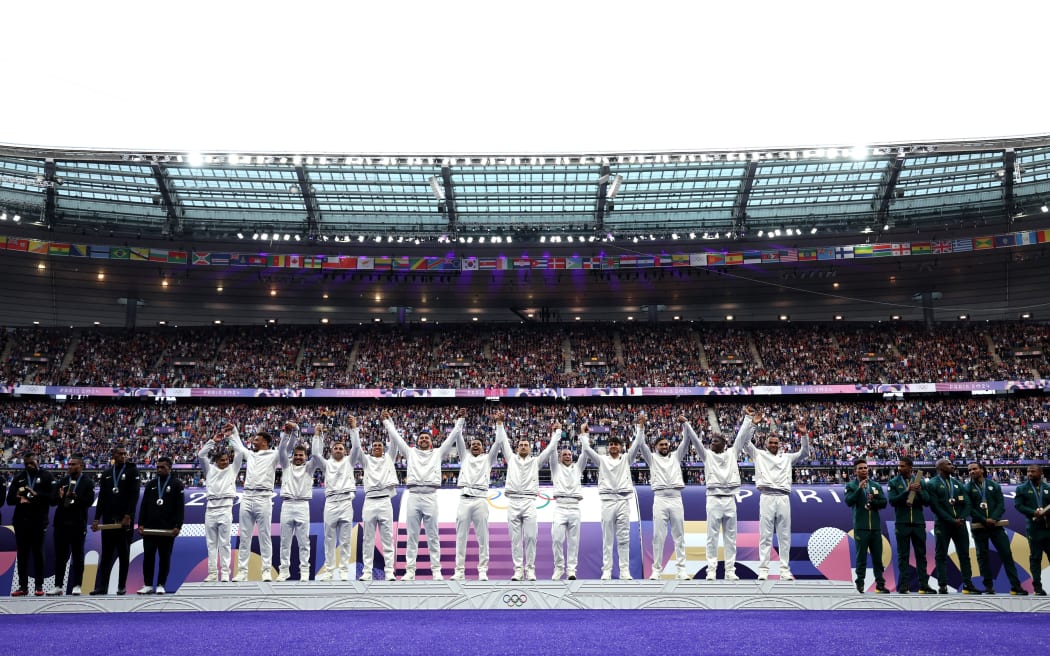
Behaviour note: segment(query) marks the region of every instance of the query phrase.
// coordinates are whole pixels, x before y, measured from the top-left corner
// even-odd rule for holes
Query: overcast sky
[[[1007,3],[926,0],[863,2],[663,1],[399,2],[280,2],[66,2],[4,2],[0,7],[3,84],[0,99],[0,143],[141,149],[378,153],[561,153],[825,145],[1050,134],[1045,32],[1050,22],[1050,2],[1018,1]]]

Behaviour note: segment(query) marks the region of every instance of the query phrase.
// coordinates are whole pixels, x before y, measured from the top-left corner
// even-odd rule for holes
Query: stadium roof
[[[71,150],[0,146],[0,208],[31,223],[59,230],[105,229],[111,234],[149,238],[233,239],[237,235],[287,233],[320,240],[394,234],[426,240],[469,233],[511,235],[522,241],[562,232],[615,237],[654,233],[657,240],[678,232],[738,237],[776,228],[855,235],[870,228],[948,229],[977,221],[998,222],[1039,213],[1050,198],[1050,136],[1014,139],[735,151],[491,155],[280,153],[196,153]]]

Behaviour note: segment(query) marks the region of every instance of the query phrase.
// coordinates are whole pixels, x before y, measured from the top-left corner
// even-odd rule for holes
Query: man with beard
[[[184,490],[182,482],[172,474],[172,459],[162,455],[157,461],[155,478],[146,485],[139,514],[138,533],[143,537],[143,572],[144,586],[136,594],[165,594],[165,586],[170,567],[174,541],[180,532],[184,521]],[[159,559],[159,567],[154,588],[154,566]],[[155,532],[168,531],[170,535]]]
[[[25,469],[13,478],[7,496],[7,503],[15,507],[12,522],[15,532],[17,559],[18,588],[11,596],[24,596],[28,594],[29,563],[32,558],[36,597],[43,595],[44,571],[44,543],[54,482],[50,473],[38,467],[37,455],[28,451],[23,458]]]
[[[994,581],[989,560],[989,542],[993,545],[1000,558],[1004,570],[1010,583],[1011,595],[1027,596],[1027,592],[1021,586],[1009,541],[1005,530],[999,523],[1005,511],[1004,495],[998,483],[986,478],[986,469],[982,463],[974,462],[968,464],[969,482],[965,484],[970,497],[972,511],[971,518],[971,532],[976,550],[978,568],[982,578],[986,594],[994,594]]]
[[[887,505],[886,495],[879,483],[870,479],[868,464],[864,458],[856,458],[854,462],[856,478],[845,485],[845,503],[852,508],[854,536],[856,551],[855,581],[858,592],[864,592],[867,559],[870,552],[873,565],[877,593],[888,593],[883,575],[881,519],[878,512]]]
[[[677,448],[672,452],[669,440],[662,436],[655,441],[655,454],[645,441],[644,426],[647,418],[645,413],[639,413],[637,422],[635,440],[642,458],[650,468],[650,483],[653,494],[653,559],[650,580],[661,579],[664,547],[668,528],[671,534],[675,559],[675,579],[686,580],[693,578],[685,569],[686,558],[684,528],[684,507],[682,501],[682,491],[685,487],[682,472],[682,461],[689,452],[690,440],[683,436]]]
[[[340,570],[340,579],[347,582],[351,577],[354,564],[350,562],[350,544],[353,521],[353,505],[356,489],[356,479],[354,474],[353,465],[347,455],[346,444],[342,439],[338,439],[331,444],[331,458],[321,460],[325,482],[324,529],[324,545],[325,561],[315,579],[320,581],[329,580],[334,576],[338,551]],[[315,457],[320,458],[322,454],[321,427],[316,425],[313,449]]]
[[[1026,531],[1030,549],[1029,565],[1035,594],[1039,596],[1047,596],[1041,582],[1043,556],[1050,558],[1050,504],[1050,485],[1044,480],[1042,467],[1038,465],[1029,465],[1027,469],[1027,481],[1015,489],[1015,509],[1027,518]]]
[[[272,541],[271,532],[273,500],[276,472],[280,457],[278,451],[272,448],[273,437],[267,432],[259,431],[251,438],[252,451],[241,442],[238,429],[234,427],[232,431],[233,439],[231,443],[234,449],[247,463],[239,515],[238,558],[237,574],[232,581],[241,582],[247,581],[249,560],[251,555],[251,541],[253,532],[258,528],[261,562],[261,581],[268,582],[272,580]],[[282,439],[292,440],[291,436],[282,435]]]
[[[458,483],[461,493],[456,516],[456,542],[455,569],[451,579],[461,581],[465,579],[465,567],[467,544],[470,527],[473,526],[478,547],[478,581],[488,580],[487,573],[489,560],[488,499],[492,467],[499,456],[500,440],[494,439],[489,451],[485,452],[482,440],[476,437],[469,440],[469,447],[465,444],[461,431],[457,436],[460,465]],[[502,422],[503,414],[499,412],[496,417],[497,422]]]
[[[368,453],[363,451],[357,419],[351,415],[349,421],[352,446],[350,460],[362,468],[365,497],[362,509],[362,552],[363,568],[360,580],[370,582],[373,578],[373,569],[376,533],[378,527],[385,569],[385,580],[394,581],[395,559],[393,536],[393,520],[392,501],[398,482],[393,459],[396,452],[392,448],[392,443],[386,444],[379,440],[372,441]],[[384,421],[389,419],[389,413],[384,411],[382,416]]]
[[[938,594],[947,594],[947,566],[949,546],[954,543],[959,560],[959,566],[962,576],[962,593],[967,594],[980,594],[971,581],[972,572],[969,554],[969,541],[966,519],[971,513],[969,497],[961,481],[953,476],[954,466],[948,458],[940,458],[936,464],[937,474],[927,485],[931,507],[936,517],[935,530],[935,572],[939,583]]]
[[[555,423],[550,442],[538,456],[532,456],[532,446],[528,439],[519,439],[512,453],[504,425],[502,413],[497,417],[496,430],[496,439],[502,446],[507,464],[507,473],[504,493],[508,504],[507,514],[514,570],[512,581],[535,581],[535,556],[537,537],[536,508],[536,497],[539,492],[539,466],[547,461],[550,455],[556,447],[561,435],[560,423]]]
[[[574,464],[572,450],[564,449],[559,452],[551,452],[550,462],[552,483],[554,488],[555,511],[551,531],[554,559],[553,580],[560,580],[564,576],[569,580],[575,580],[578,561],[581,519],[580,504],[583,498],[581,480],[587,461],[586,453],[582,453]],[[581,431],[584,435],[588,432],[588,424],[582,424]]]
[[[203,582],[229,581],[232,576],[231,547],[232,511],[236,498],[236,477],[243,461],[243,455],[233,449],[233,426],[229,425],[224,431],[205,443],[198,453],[199,464],[206,481],[207,508],[205,514],[205,533],[208,556],[208,574]],[[234,455],[231,463],[230,452],[219,450],[223,439],[227,440]]]
[[[114,558],[118,559],[118,574],[117,595],[125,595],[134,517],[140,493],[139,473],[135,464],[127,461],[127,450],[119,445],[111,451],[112,466],[103,472],[100,480],[98,498],[91,530],[99,532],[101,526],[119,524],[119,528],[103,530],[101,537],[101,550],[95,582],[91,595],[108,595],[109,581]]]
[[[79,454],[73,454],[68,460],[68,474],[58,481],[52,504],[57,506],[54,515],[55,581],[54,590],[49,594],[60,595],[65,591],[66,562],[70,561],[69,580],[72,595],[80,595],[84,568],[85,542],[88,523],[88,512],[95,499],[94,484],[92,477],[83,473],[83,457]]]
[[[915,557],[915,576],[917,580],[919,594],[936,594],[935,590],[929,586],[929,576],[926,546],[927,530],[923,507],[929,505],[929,499],[921,474],[913,470],[914,460],[911,456],[903,455],[899,458],[898,475],[888,482],[888,502],[894,509],[894,529],[897,548],[897,592],[904,594],[908,593],[909,552],[913,550]]]

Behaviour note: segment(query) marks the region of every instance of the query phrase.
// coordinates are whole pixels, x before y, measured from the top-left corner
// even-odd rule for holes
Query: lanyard
[[[35,491],[34,488],[35,483],[33,478],[28,470],[26,472],[26,487],[31,491]]]
[[[947,479],[949,491],[949,498],[954,499],[955,494],[953,481],[951,477],[948,477]]]
[[[163,499],[165,493],[170,481],[170,475],[164,479],[164,484],[162,487],[160,483],[158,478],[158,499]]]
[[[126,467],[126,462],[120,469],[119,479],[116,469],[115,464],[112,469],[113,479],[113,484],[115,490],[119,487],[119,481],[123,478]]]
[[[1043,506],[1042,498],[1043,500],[1043,493],[1042,482],[1033,486],[1036,498],[1036,504],[1038,508]]]
[[[986,484],[983,480],[982,482],[978,487],[980,494],[982,504],[986,504]]]
[[[71,492],[75,495],[77,489],[79,485],[79,481],[82,479],[79,475],[78,477],[74,482],[71,478],[67,486],[67,492]]]

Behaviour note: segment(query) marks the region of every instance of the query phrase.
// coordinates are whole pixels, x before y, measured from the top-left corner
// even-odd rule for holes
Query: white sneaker
[[[511,581],[521,581],[523,578],[523,570],[519,569],[515,569]]]
[[[734,573],[730,572],[727,572],[725,578],[726,581],[740,581],[739,576]]]
[[[341,569],[339,575],[341,581],[349,581],[351,577],[350,576],[350,572],[345,569]]]
[[[604,581],[611,580],[612,576],[611,577],[611,572],[606,570],[602,572],[600,579]]]
[[[207,583],[216,582],[218,579],[218,575],[216,572],[212,572],[202,581]]]
[[[237,575],[232,578],[232,582],[247,582],[247,575],[245,571],[240,571]]]
[[[568,570],[567,573],[567,580],[576,580],[576,574],[575,570]]]
[[[717,573],[715,569],[709,568],[706,574],[705,579],[708,581],[715,581],[717,578]],[[679,578],[689,578],[687,577],[680,576],[684,573],[682,572],[679,573]]]
[[[329,581],[333,579],[333,574],[332,570],[328,569],[323,569],[317,573],[315,577],[315,581]]]
[[[311,573],[309,569],[300,569],[300,582],[309,582]]]
[[[479,571],[478,576],[478,581],[488,581],[487,571]]]
[[[432,570],[432,580],[437,581],[443,581],[444,579],[443,574],[441,570]]]
[[[660,580],[662,576],[662,574],[660,570],[654,569],[648,578],[651,580]]]
[[[139,589],[136,594],[141,595],[148,595],[154,593],[154,589],[150,586],[146,585]]]
[[[220,582],[225,583],[226,583],[230,582],[232,577],[231,576],[229,572],[221,574],[220,578]]]
[[[561,580],[566,572],[561,568],[555,568],[552,576],[552,580]]]
[[[780,573],[780,581],[793,581],[796,579],[793,575],[789,570],[785,570]]]
[[[159,584],[156,588],[155,594],[160,595],[164,595],[166,592],[164,586],[160,585]]]
[[[390,582],[397,581],[393,570],[384,570],[384,580]]]
[[[461,581],[465,580],[464,572],[460,570],[456,570],[450,578],[450,580],[455,581]]]
[[[536,581],[537,579],[534,568],[529,568],[525,570],[525,579],[528,581]]]
[[[281,569],[278,574],[276,578],[276,582],[282,582],[286,581],[290,578],[290,574],[287,570]]]
[[[361,581],[372,581],[373,577],[371,572],[366,571],[362,573],[361,577],[358,579]]]
[[[402,577],[401,581],[415,581],[415,570],[410,570],[405,573]]]
[[[619,575],[619,579],[622,580],[633,580],[633,578],[629,572],[629,571],[625,570],[621,570]]]
[[[261,580],[264,582],[272,582],[272,573],[270,568],[264,568]]]
[[[768,570],[760,570],[757,577],[757,580],[763,581],[767,580],[768,576]]]
[[[81,586],[77,585],[72,588],[71,595],[78,596],[82,594]]]

